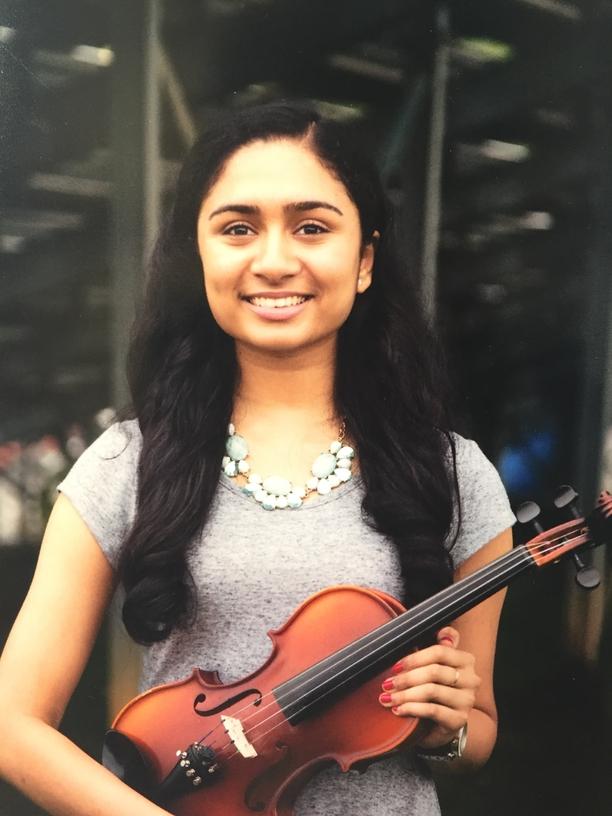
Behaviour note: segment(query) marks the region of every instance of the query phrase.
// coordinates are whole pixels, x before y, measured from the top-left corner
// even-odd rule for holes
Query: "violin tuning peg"
[[[532,523],[539,534],[544,529],[537,519],[541,511],[539,506],[535,502],[529,501],[519,505],[516,511],[516,517],[521,524],[525,524]]]
[[[582,589],[591,590],[599,586],[601,582],[601,577],[598,570],[589,562],[584,561],[578,553],[574,553],[573,558],[576,569],[576,574],[575,578],[576,582]]]
[[[577,584],[583,589],[591,590],[597,587],[601,582],[601,578],[598,570],[594,567],[588,558],[584,559],[581,554],[574,552],[573,557],[574,564],[576,571],[575,579]],[[580,519],[580,513],[577,507],[576,501],[579,495],[570,485],[562,485],[557,489],[554,501],[555,507],[567,511],[573,519]]]
[[[581,517],[576,504],[579,494],[569,485],[561,485],[557,490],[554,500],[554,505],[559,509],[567,509],[571,514],[573,518],[577,518]]]

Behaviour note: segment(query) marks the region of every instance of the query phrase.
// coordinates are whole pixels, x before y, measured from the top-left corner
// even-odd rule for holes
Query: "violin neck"
[[[311,715],[336,698],[359,686],[404,656],[412,649],[430,641],[438,629],[506,586],[516,577],[537,564],[526,546],[519,546],[487,565],[356,640],[282,684],[274,692],[277,699],[282,699],[285,716],[294,724]]]

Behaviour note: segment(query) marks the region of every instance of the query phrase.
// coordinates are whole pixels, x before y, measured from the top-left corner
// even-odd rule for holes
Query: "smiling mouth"
[[[299,305],[312,298],[312,295],[304,295],[302,296],[278,297],[261,297],[257,296],[249,297],[246,296],[242,298],[256,307],[269,308],[285,308]]]

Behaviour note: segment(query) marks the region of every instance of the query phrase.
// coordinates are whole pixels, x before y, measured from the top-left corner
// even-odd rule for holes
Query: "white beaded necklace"
[[[302,486],[295,486],[286,478],[274,475],[264,478],[256,473],[250,473],[250,464],[246,461],[249,450],[246,440],[236,432],[232,422],[228,427],[228,437],[226,441],[226,455],[222,461],[222,471],[230,478],[248,474],[247,483],[243,488],[243,492],[250,496],[266,510],[283,509],[294,509],[300,507],[308,494],[316,491],[319,495],[326,495],[334,488],[352,479],[353,448],[343,445],[347,424],[343,421],[338,439],[330,444],[328,451],[321,453],[315,460],[311,469],[312,477]]]

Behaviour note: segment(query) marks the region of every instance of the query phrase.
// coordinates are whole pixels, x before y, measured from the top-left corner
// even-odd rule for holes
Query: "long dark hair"
[[[399,549],[408,604],[423,599],[451,581],[451,560],[444,542],[451,531],[456,487],[454,448],[448,429],[444,368],[440,351],[422,315],[416,287],[394,253],[391,214],[375,168],[354,150],[342,127],[300,104],[273,103],[226,113],[208,129],[191,150],[180,173],[174,204],[159,238],[151,262],[143,304],[136,320],[128,356],[128,379],[133,400],[129,415],[137,417],[143,440],[138,473],[139,484],[136,518],[122,550],[118,573],[126,591],[122,617],[131,636],[142,644],[161,640],[192,617],[195,596],[186,560],[186,548],[202,532],[216,491],[238,373],[233,341],[215,322],[205,296],[195,228],[202,201],[222,171],[226,161],[240,147],[255,140],[281,138],[304,140],[321,161],[344,185],[359,212],[363,247],[372,241],[374,230],[379,232],[371,287],[357,299],[338,337],[334,401],[357,447],[365,492],[363,507],[365,520]]]

